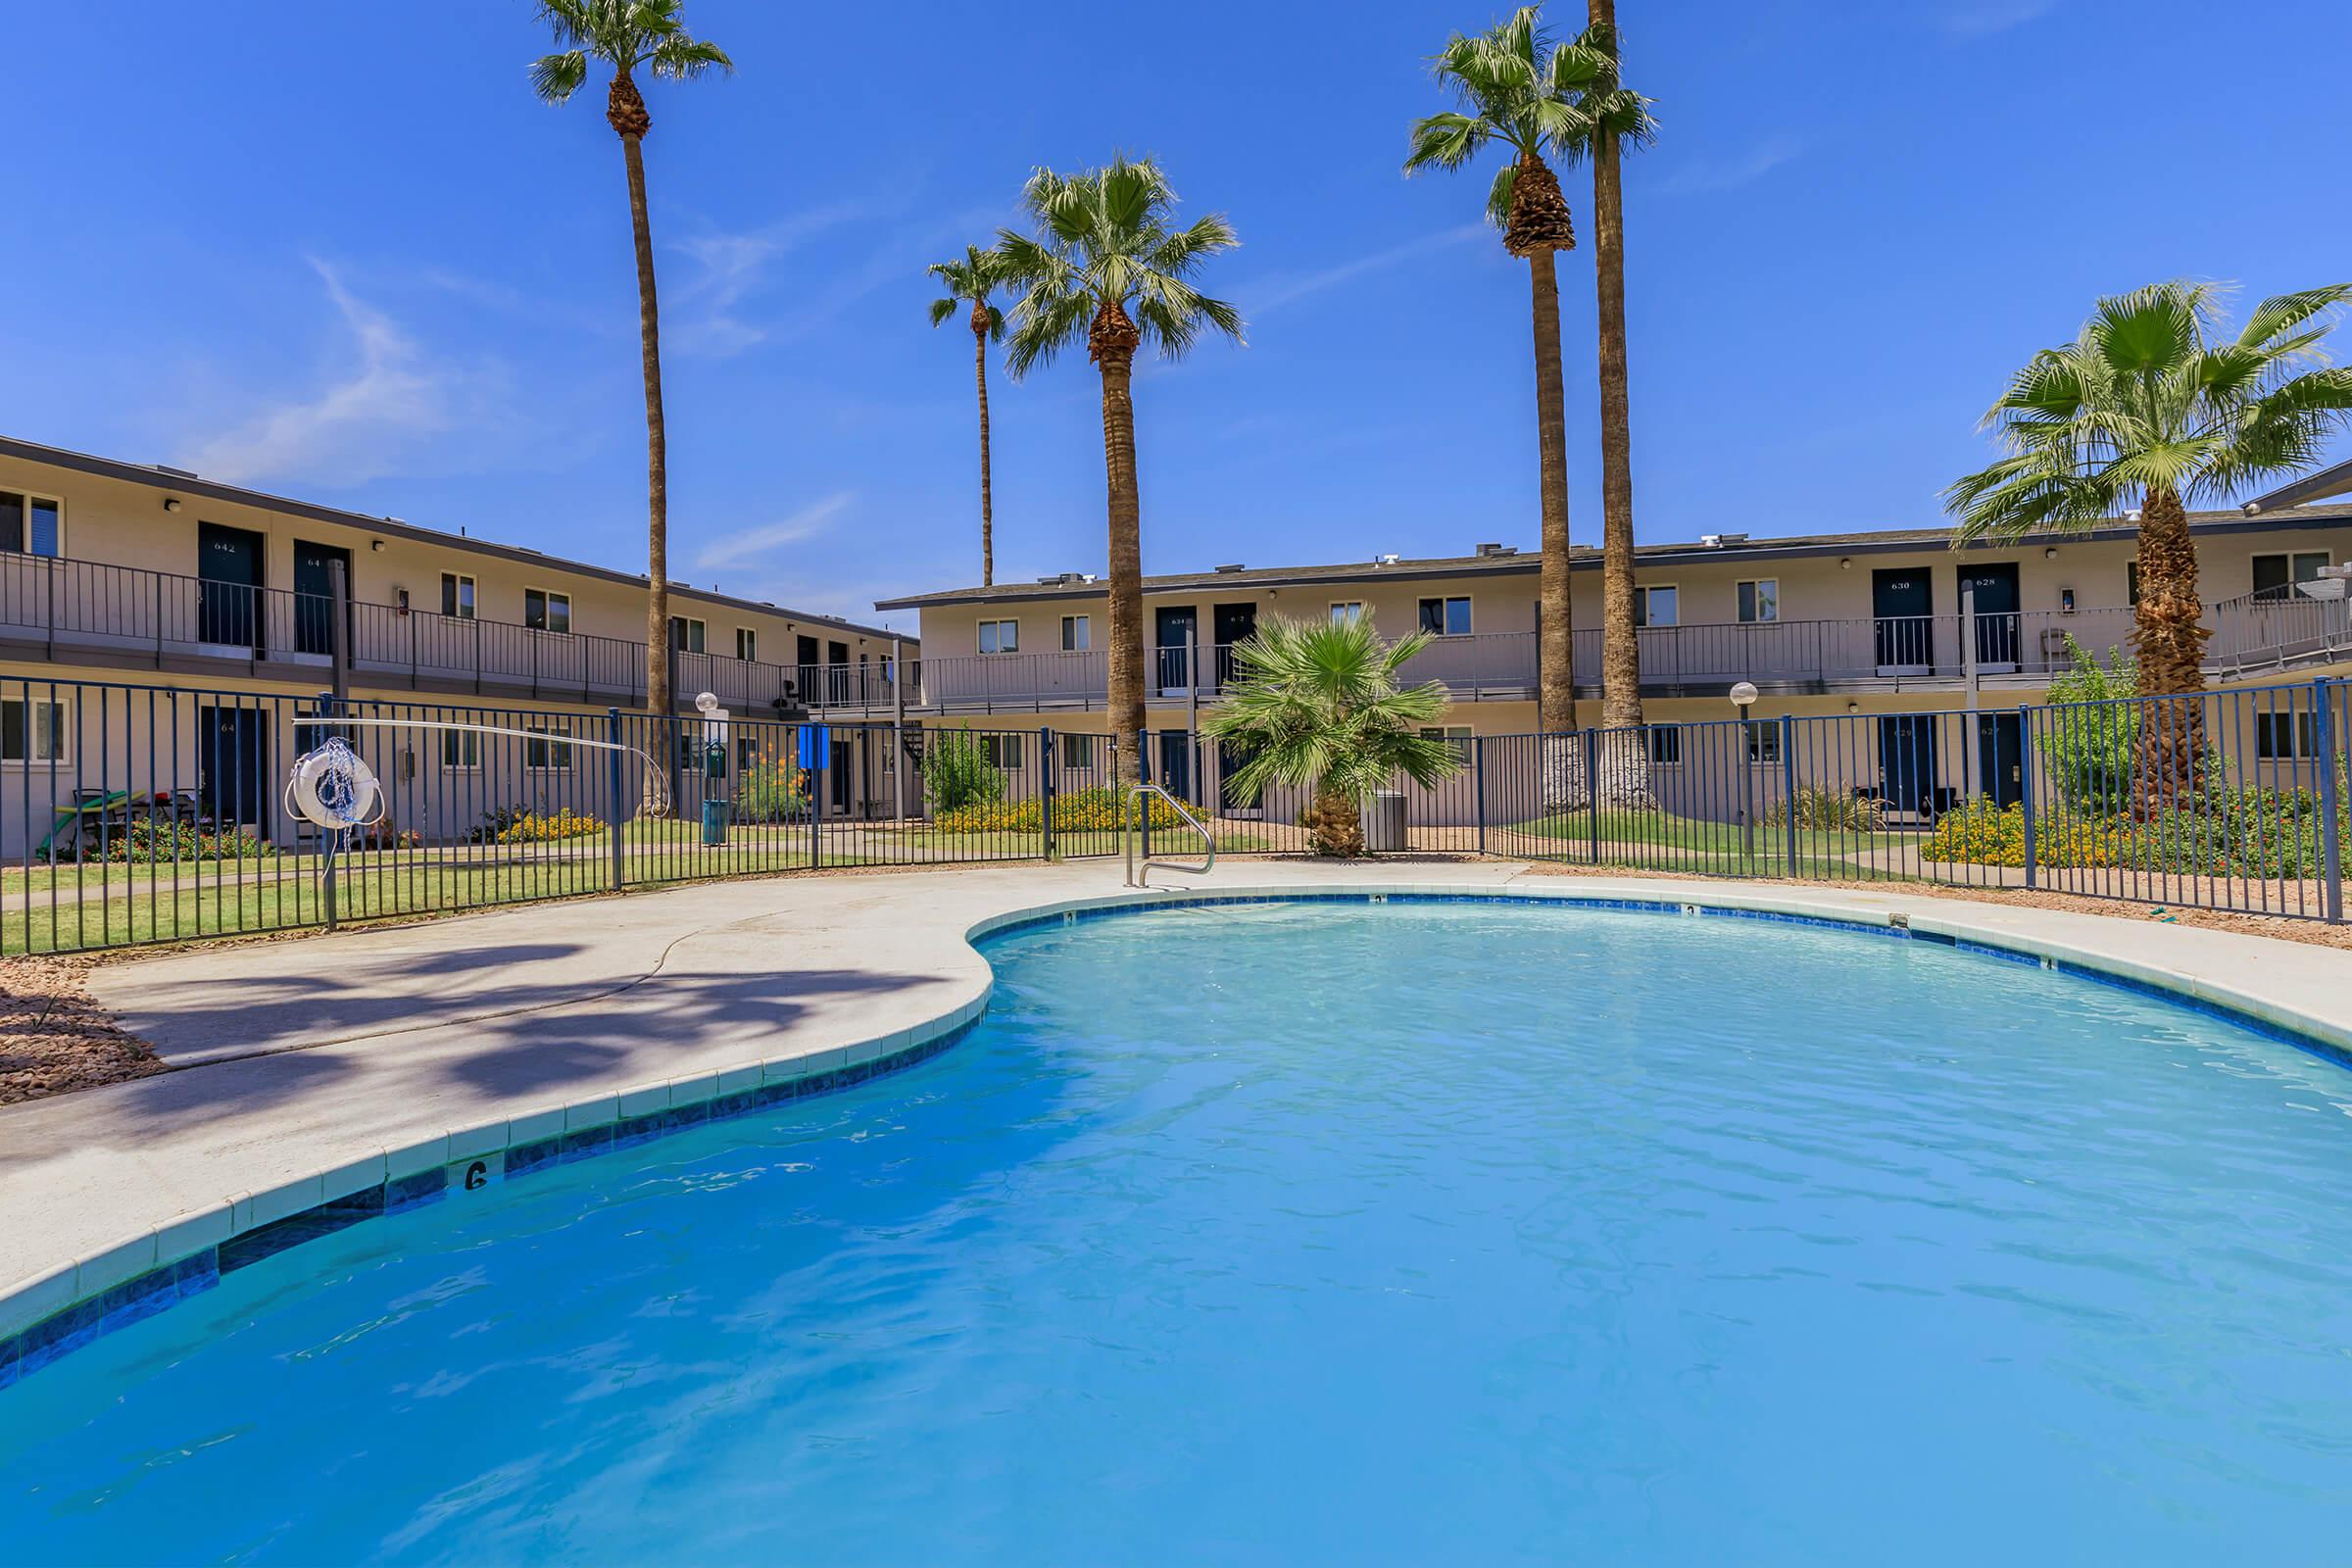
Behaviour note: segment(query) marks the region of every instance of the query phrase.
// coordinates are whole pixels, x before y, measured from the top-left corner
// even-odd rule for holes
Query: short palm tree
[[[1569,164],[1589,159],[1592,172],[1603,515],[1603,726],[1619,732],[1643,724],[1635,609],[1633,495],[1630,459],[1629,355],[1625,319],[1625,277],[1621,153],[1649,145],[1656,130],[1649,100],[1623,85],[1614,0],[1589,0],[1590,26],[1577,42],[1600,67],[1573,96],[1579,112],[1574,130],[1558,143]],[[1646,749],[1635,736],[1621,764],[1610,767],[1604,793],[1623,805],[1628,782],[1634,795],[1646,799]],[[1623,776],[1626,765],[1634,770],[1638,783]]]
[[[1344,857],[1364,853],[1359,802],[1402,776],[1428,788],[1456,772],[1461,760],[1449,742],[1420,733],[1439,720],[1450,696],[1437,681],[1400,689],[1397,673],[1430,641],[1419,630],[1394,644],[1383,644],[1369,615],[1329,622],[1272,618],[1234,650],[1235,678],[1223,702],[1202,723],[1208,737],[1237,743],[1250,757],[1226,784],[1240,800],[1256,801],[1271,784],[1315,792],[1306,818],[1317,853]]]
[[[955,314],[959,304],[969,303],[968,324],[975,337],[975,363],[979,409],[982,586],[993,585],[993,537],[990,418],[986,371],[988,343],[1004,336],[1004,318],[991,297],[1004,280],[1004,263],[997,253],[967,246],[963,260],[932,264],[927,270],[946,288],[946,296],[933,301],[928,311],[935,329]]]
[[[1454,34],[1432,63],[1438,81],[1455,94],[1461,108],[1423,119],[1412,125],[1405,172],[1463,169],[1493,142],[1512,155],[1490,186],[1487,212],[1511,255],[1525,259],[1530,267],[1539,439],[1541,514],[1539,724],[1546,732],[1567,731],[1575,726],[1564,397],[1555,253],[1575,248],[1571,215],[1547,157],[1569,156],[1583,130],[1580,95],[1613,74],[1613,65],[1583,42],[1553,44],[1540,24],[1539,8],[1530,5],[1481,35]]]
[[[2036,353],[1984,418],[2008,455],[1948,487],[1945,507],[1960,519],[1953,545],[2093,527],[2137,509],[2137,601],[2133,640],[2142,696],[2201,690],[2202,605],[2187,505],[2221,503],[2243,487],[2302,470],[2318,463],[2328,436],[2352,413],[2352,371],[2324,366],[2324,342],[2351,283],[2265,299],[2234,337],[2227,335],[2220,309],[2223,287],[2173,280],[2101,300],[2074,342]],[[2143,808],[2194,788],[2201,743],[2195,704],[2182,704],[2177,721],[2142,724],[2138,790]]]
[[[1140,504],[1131,382],[1135,353],[1150,342],[1167,359],[1178,359],[1208,329],[1241,342],[1245,325],[1235,306],[1200,293],[1193,281],[1204,261],[1239,244],[1225,217],[1213,213],[1181,226],[1174,220],[1176,197],[1155,162],[1119,157],[1106,167],[1066,175],[1040,168],[1027,181],[1022,200],[1035,233],[1002,232],[998,249],[1009,283],[1021,289],[1009,320],[1007,365],[1018,378],[1081,342],[1100,371],[1107,485],[1108,710],[1115,734],[1137,737],[1145,723],[1140,542]],[[1117,747],[1120,777],[1131,784],[1141,775],[1138,747]]]
[[[649,710],[665,718],[672,711],[666,564],[666,455],[659,347],[659,314],[641,143],[652,122],[635,77],[640,69],[657,79],[692,79],[712,71],[732,72],[732,62],[718,46],[687,34],[680,16],[680,0],[537,0],[538,17],[552,28],[561,50],[538,59],[531,72],[533,89],[546,102],[562,105],[585,82],[593,60],[612,68],[607,116],[623,147],[637,270],[649,468],[649,593],[647,611],[647,694]]]

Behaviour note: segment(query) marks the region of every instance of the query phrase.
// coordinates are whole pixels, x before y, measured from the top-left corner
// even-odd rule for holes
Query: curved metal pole
[[[1200,875],[1208,874],[1213,868],[1216,853],[1213,835],[1185,806],[1157,784],[1143,783],[1136,786],[1127,805],[1122,808],[1122,845],[1126,868],[1125,885],[1132,888],[1146,888],[1150,871],[1153,866]],[[1135,858],[1131,829],[1141,826],[1140,813],[1148,810],[1148,796],[1156,796],[1168,803],[1171,808],[1204,841],[1205,858],[1200,865],[1153,859],[1147,854],[1139,866]]]

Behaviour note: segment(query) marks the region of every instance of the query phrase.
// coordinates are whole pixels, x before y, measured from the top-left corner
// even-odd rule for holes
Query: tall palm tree
[[[2189,503],[2222,503],[2240,488],[2316,465],[2328,434],[2352,415],[2352,370],[2325,367],[2324,342],[2351,282],[2263,300],[2234,338],[2226,333],[2220,284],[2172,281],[2102,299],[2075,341],[2036,353],[1984,418],[2008,455],[1948,487],[1945,507],[1959,518],[1954,548],[1982,540],[2094,527],[2137,508],[2137,596],[2133,639],[2142,696],[2201,691],[2203,628],[2196,554],[2185,512]],[[2172,719],[2142,723],[2137,785],[2143,811],[2194,788],[2199,751],[2198,704],[2176,704]]]
[[[1529,5],[1484,34],[1452,36],[1432,63],[1437,80],[1456,95],[1460,107],[1414,122],[1404,169],[1408,174],[1432,168],[1452,171],[1468,166],[1493,142],[1512,155],[1489,187],[1488,217],[1501,231],[1505,250],[1529,263],[1534,337],[1542,516],[1539,723],[1546,733],[1575,727],[1564,398],[1555,253],[1575,248],[1571,215],[1547,157],[1567,155],[1583,122],[1578,97],[1610,68],[1583,43],[1553,43],[1540,24],[1539,8]]]
[[[967,245],[964,260],[931,264],[927,272],[940,279],[948,294],[929,306],[930,323],[936,328],[954,315],[959,303],[969,303],[968,323],[975,337],[975,364],[979,412],[982,586],[993,585],[993,527],[991,482],[991,438],[986,368],[989,341],[1003,338],[1005,318],[990,298],[1004,280],[1004,260],[996,253]]]
[[[1601,62],[1601,69],[1574,95],[1579,114],[1576,130],[1560,145],[1569,163],[1588,158],[1592,170],[1603,515],[1603,726],[1625,732],[1643,724],[1635,611],[1633,500],[1631,470],[1621,152],[1645,147],[1656,134],[1649,100],[1623,85],[1614,0],[1589,0],[1590,25],[1577,42]],[[1605,776],[1604,790],[1625,805],[1628,794],[1646,800],[1646,748],[1630,735]]]
[[[1145,723],[1140,565],[1140,507],[1131,379],[1138,347],[1152,342],[1167,360],[1181,358],[1207,328],[1242,342],[1245,324],[1234,305],[1202,294],[1192,281],[1206,260],[1240,243],[1224,216],[1209,214],[1180,227],[1173,216],[1177,198],[1154,161],[1120,157],[1105,167],[1066,175],[1039,168],[1028,180],[1021,198],[1035,234],[1002,230],[998,249],[1009,282],[1022,290],[1010,318],[1007,364],[1016,378],[1053,360],[1065,348],[1083,343],[1100,372],[1107,486],[1109,634],[1108,708],[1115,734],[1137,737]],[[1119,773],[1129,783],[1141,777],[1136,747],[1120,747]]]
[[[659,350],[658,303],[641,144],[652,122],[634,75],[641,69],[657,79],[692,79],[712,71],[732,72],[732,60],[717,46],[687,34],[680,16],[680,0],[537,0],[538,17],[552,28],[561,50],[540,58],[531,69],[533,90],[549,104],[564,104],[586,81],[592,58],[612,71],[608,96],[608,121],[620,139],[624,156],[638,282],[641,348],[648,440],[649,485],[649,591],[647,611],[647,694],[650,712],[667,717],[671,711],[666,555],[666,456]]]
[[[1228,781],[1240,800],[1256,801],[1270,784],[1316,792],[1307,816],[1317,853],[1349,857],[1363,853],[1359,802],[1402,774],[1427,789],[1457,771],[1462,760],[1449,742],[1421,733],[1439,720],[1450,701],[1446,688],[1434,680],[1408,689],[1397,685],[1400,669],[1429,644],[1429,634],[1417,630],[1395,644],[1384,646],[1369,616],[1335,622],[1273,618],[1234,649],[1236,674],[1224,701],[1202,724],[1210,737],[1242,743],[1250,758]]]

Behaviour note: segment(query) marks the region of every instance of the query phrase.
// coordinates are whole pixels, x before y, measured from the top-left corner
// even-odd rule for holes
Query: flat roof
[[[129,463],[0,435],[0,455],[185,495],[208,498],[532,565],[552,565],[580,574],[643,589],[650,582],[647,574],[626,572],[521,546],[512,546],[383,516],[376,516],[207,479],[189,471],[161,465]],[[793,619],[873,637],[915,639],[908,635],[837,617],[690,587],[672,580],[670,594],[699,603],[784,615]]]
[[[1146,576],[1141,585],[1145,593],[1223,588],[1359,583],[1386,578],[1439,579],[1526,574],[1539,570],[1540,553],[1513,549],[1478,555],[1255,568],[1238,568]],[[1769,561],[1951,548],[1953,528],[1936,527],[1744,539],[1636,545],[1638,564],[1664,564],[1694,561]],[[1098,597],[1107,592],[1106,582],[1100,577],[1071,577],[953,589],[877,601],[877,611]],[[2285,509],[2250,515],[2239,510],[2195,513],[2188,520],[2201,536],[2339,526],[2352,522],[2352,503]],[[2131,539],[2136,524],[2120,519],[2091,528],[2040,533],[1962,548],[1999,552],[2062,542]],[[1572,570],[1599,570],[1603,553],[1596,547],[1576,544],[1570,551]]]

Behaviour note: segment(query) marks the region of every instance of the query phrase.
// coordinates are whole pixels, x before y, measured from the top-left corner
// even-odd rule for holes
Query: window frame
[[[2250,577],[2252,602],[2259,604],[2292,603],[2303,596],[2295,591],[2301,583],[2319,580],[2316,567],[2311,577],[2297,576],[2299,563],[2316,561],[2321,568],[2330,564],[2332,553],[2324,549],[2316,551],[2271,551],[2255,552],[2250,555]],[[2260,566],[2265,562],[2283,562],[2286,574],[2284,581],[2270,590],[2259,584]]]
[[[1465,766],[1470,765],[1476,738],[1472,726],[1467,724],[1421,725],[1418,732],[1422,738],[1440,740],[1450,744],[1459,762]]]
[[[73,764],[75,700],[73,696],[39,697],[26,694],[0,699],[0,742],[4,742],[6,728],[5,711],[11,706],[24,708],[23,730],[25,756],[6,757],[4,744],[0,744],[0,765],[29,769]],[[52,714],[56,756],[33,757],[34,717],[44,709]]]
[[[1092,771],[1098,766],[1097,746],[1100,737],[1087,732],[1063,732],[1056,735],[1055,745],[1057,765],[1064,770],[1077,771]]]
[[[440,765],[443,772],[478,772],[481,768],[481,736],[477,731],[450,728],[441,730]]]
[[[1472,595],[1439,595],[1419,596],[1416,605],[1416,624],[1422,630],[1437,637],[1469,636],[1475,634],[1475,615]],[[1451,611],[1456,604],[1462,608],[1462,625],[1458,631],[1451,627]],[[1440,629],[1434,630],[1428,626],[1429,612],[1436,607]]]
[[[1025,737],[1017,733],[982,731],[977,734],[980,745],[982,760],[990,766],[1004,772],[1018,772],[1024,770]],[[1007,743],[1009,743],[1010,761],[1005,760]]]
[[[1073,612],[1060,615],[1058,629],[1059,652],[1067,653],[1091,653],[1091,612]],[[1078,635],[1074,642],[1072,636],[1074,629]]]
[[[1366,618],[1366,606],[1363,600],[1329,601],[1330,623],[1334,625],[1347,625]]]
[[[1679,766],[1682,762],[1681,732],[1678,725],[1645,725],[1645,750],[1650,764],[1656,766]]]
[[[708,652],[708,622],[706,618],[673,613],[669,617],[671,653],[703,655]]]
[[[525,727],[535,732],[523,741],[522,768],[527,772],[570,772],[574,766],[575,748],[572,744],[573,736],[567,719],[547,719],[527,722]],[[534,748],[540,752],[540,760],[532,760]],[[562,760],[556,760],[560,751]]]
[[[10,549],[0,545],[0,554],[13,554],[38,560],[62,560],[66,558],[67,509],[65,498],[35,491],[28,488],[0,487],[0,495],[16,497],[23,509],[20,522],[24,542],[21,548]],[[35,539],[34,518],[36,510],[44,505],[54,510],[54,550],[46,555],[32,548]]]
[[[479,596],[478,582],[472,574],[444,570],[440,572],[441,592],[441,614],[446,618],[470,621],[478,619]]]
[[[735,658],[739,662],[757,662],[757,627],[736,626],[735,631]]]
[[[2256,760],[2260,761],[2294,763],[2309,760],[2317,754],[2317,717],[2310,709],[2289,709],[2258,711],[2255,715]],[[2290,747],[2285,753],[2276,749],[2276,738],[2282,728]]]
[[[1635,622],[1637,629],[1646,629],[1654,626],[1664,630],[1679,627],[1679,582],[1637,584],[1635,588]],[[1674,619],[1660,622],[1654,618],[1651,609],[1651,595],[1661,592],[1672,595],[1675,609]]]
[[[1751,718],[1740,720],[1745,728],[1745,755],[1747,762],[1753,766],[1779,766],[1783,760],[1781,749],[1781,724],[1778,718]]]
[[[568,636],[572,634],[573,611],[572,595],[566,591],[540,588],[527,585],[523,588],[524,628],[545,634]],[[541,598],[541,624],[531,624],[531,597],[535,594]],[[552,620],[554,607],[560,601],[562,605],[564,624],[560,627],[547,623]]]
[[[1738,580],[1735,591],[1739,623],[1745,625],[1777,624],[1780,620],[1780,587],[1778,577]],[[1769,597],[1762,591],[1770,589]],[[1769,607],[1770,613],[1763,612]]]
[[[1020,653],[1019,618],[1015,616],[982,619],[976,623],[976,647],[979,654],[986,657],[999,657]],[[1009,646],[1004,645],[1004,632],[1008,626],[1011,630],[1011,641]]]

